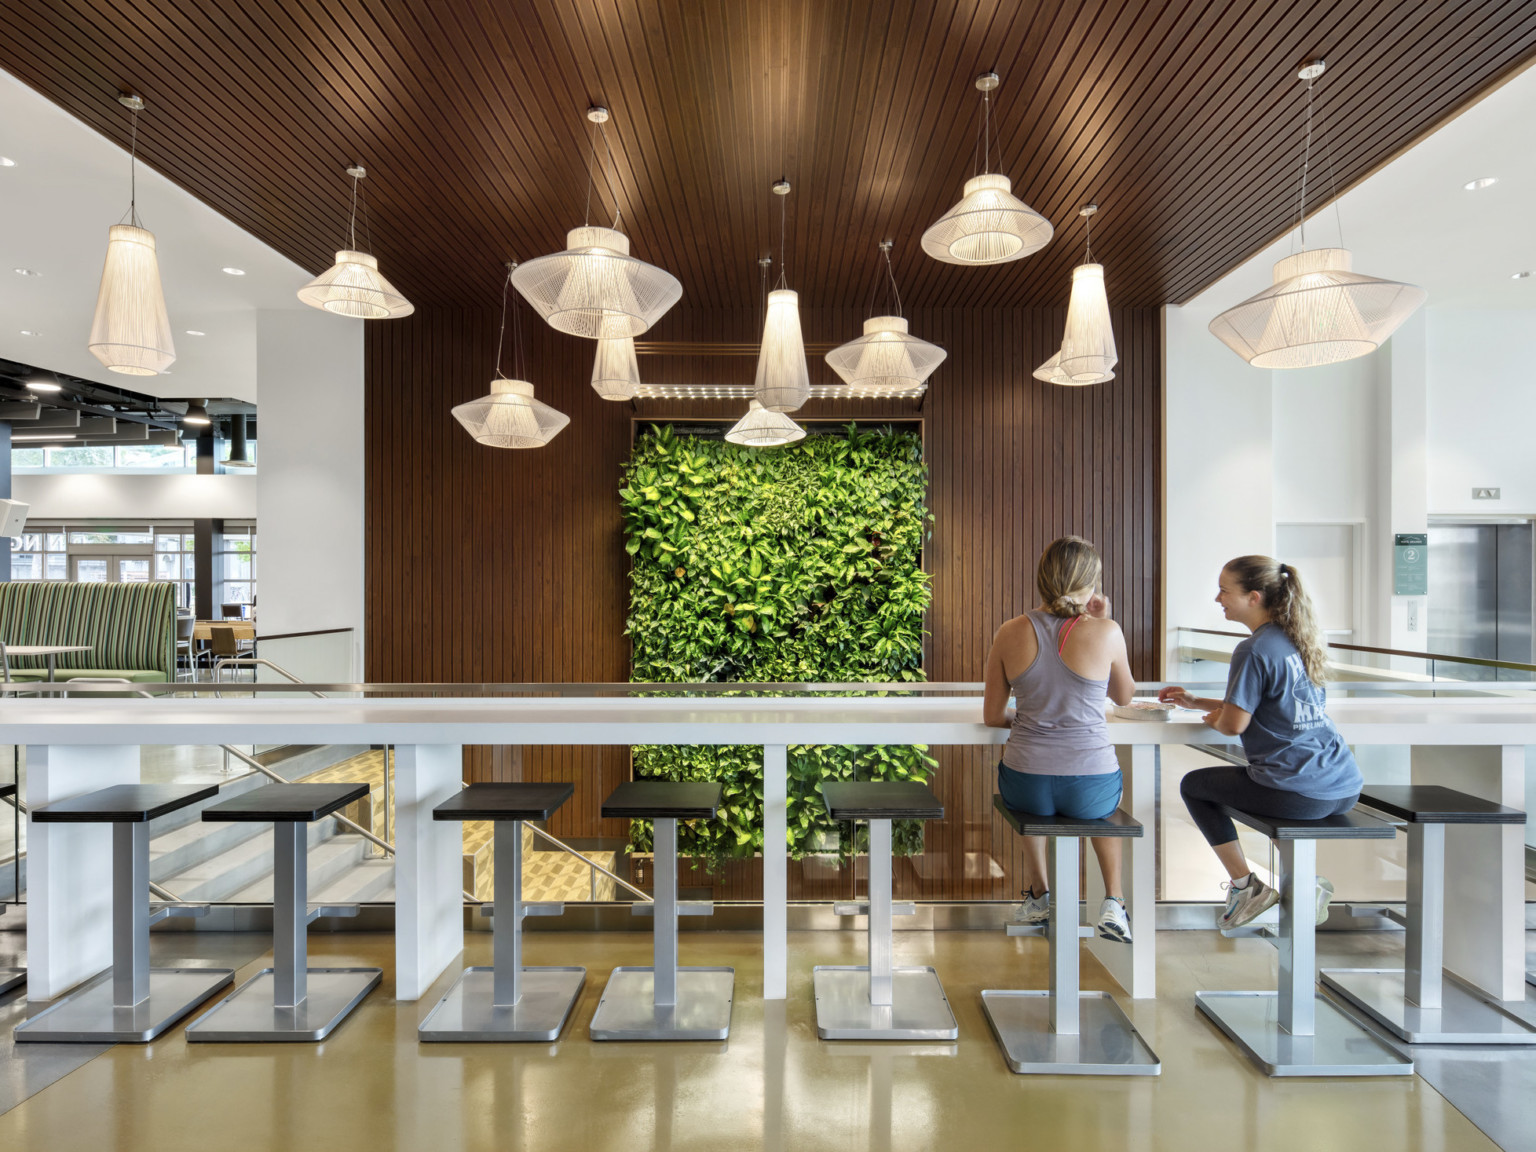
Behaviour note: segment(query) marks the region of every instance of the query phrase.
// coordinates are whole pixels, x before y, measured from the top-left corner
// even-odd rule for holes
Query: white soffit
[[[129,154],[5,72],[0,71],[0,154],[16,163],[0,172],[0,356],[129,390],[167,397],[217,396],[257,402],[256,309],[303,310],[294,293],[311,275],[139,161],[137,201],[143,224],[156,235],[160,269],[177,355],[170,374],[135,378],[107,371],[87,349],[109,226],[121,220],[129,203]],[[153,103],[140,115],[140,137],[152,137],[157,128]],[[223,273],[225,266],[243,268],[244,277]],[[109,110],[126,118],[131,114],[114,103]],[[15,269],[26,268],[40,275],[22,276]]]
[[[1536,277],[1512,280],[1513,272],[1536,269],[1536,147],[1530,146],[1536,124],[1536,67],[1532,65],[1339,198],[1344,245],[1353,251],[1355,272],[1416,284],[1428,290],[1428,306],[1485,309],[1536,309]],[[1187,303],[1192,311],[1214,315],[1272,283],[1272,265],[1295,248],[1293,232],[1237,268]],[[1328,190],[1327,122],[1317,123],[1308,199],[1321,204]],[[1308,214],[1308,247],[1336,246],[1340,238],[1333,204]],[[1464,184],[1491,175],[1498,182],[1480,191],[1465,191]],[[1300,132],[1301,86],[1297,81],[1297,128]]]

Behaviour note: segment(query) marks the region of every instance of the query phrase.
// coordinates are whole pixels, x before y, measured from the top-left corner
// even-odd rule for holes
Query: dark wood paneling
[[[1112,298],[1135,307],[1185,300],[1293,225],[1303,98],[1296,67],[1319,54],[1331,65],[1318,90],[1317,137],[1343,191],[1536,53],[1536,5],[1529,0],[1310,0],[1244,4],[1221,0],[790,0],[748,4],[733,0],[326,0],[0,0],[0,65],[125,147],[129,118],[113,99],[118,89],[136,89],[150,102],[138,143],[146,162],[296,262],[318,273],[345,235],[348,163],[365,163],[374,247],[392,280],[419,305],[493,304],[501,261],[555,251],[584,211],[589,103],[609,105],[615,177],[598,182],[592,219],[621,210],[638,255],[674,271],[694,309],[730,308],[756,299],[758,256],[776,246],[778,206],[767,185],[782,172],[793,179],[788,268],[807,306],[861,305],[877,272],[876,240],[890,235],[908,303],[936,307],[1010,307],[1064,304],[1070,268],[1082,254],[1081,203],[1099,202],[1098,245]],[[924,257],[919,234],[952,204],[973,168],[978,108],[973,76],[992,66],[1004,77],[996,98],[997,162],[1022,197],[1058,225],[1057,240],[1036,257],[993,269],[956,268]]]
[[[502,451],[476,446],[449,415],[450,406],[486,393],[493,367],[496,315],[488,310],[427,309],[406,320],[367,328],[367,678],[372,681],[623,681],[630,672],[624,627],[627,567],[616,494],[635,418],[739,416],[741,403],[656,402],[634,405],[600,401],[588,385],[593,345],[535,326],[529,340],[529,373],[539,397],[573,418],[545,450]],[[1122,363],[1114,383],[1086,388],[1051,387],[1029,376],[1061,340],[1063,309],[939,310],[914,312],[912,329],[949,350],[922,403],[880,407],[814,400],[799,415],[809,418],[922,418],[935,524],[925,559],[935,587],[927,672],[933,680],[978,680],[995,627],[1035,603],[1034,565],[1044,544],[1074,532],[1096,541],[1104,557],[1106,589],[1127,634],[1137,677],[1155,675],[1160,491],[1160,321],[1155,309],[1118,309],[1114,316]],[[993,856],[1011,869],[1015,839],[991,817],[992,756],[974,749],[944,748],[937,784],[950,816],[930,827],[925,858],[905,874],[908,891],[954,898],[997,898],[1007,892],[984,865]],[[572,780],[578,793],[551,825],[558,835],[623,836],[624,826],[596,816],[602,797],[629,771],[626,748],[527,748],[520,778]],[[655,382],[750,381],[755,364],[745,357],[655,356],[642,359],[642,373]],[[758,321],[750,309],[670,317],[657,338],[677,342],[750,340]],[[858,330],[858,310],[809,310],[803,318],[808,341],[832,342]],[[755,864],[722,869],[715,888],[721,898],[749,898],[761,880]],[[796,872],[793,891],[809,897],[848,890],[848,876]],[[472,778],[505,778],[515,770],[479,749],[468,756]]]

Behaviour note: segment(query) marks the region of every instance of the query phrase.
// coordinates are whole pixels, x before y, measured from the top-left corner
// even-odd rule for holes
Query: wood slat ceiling
[[[1331,65],[1317,90],[1316,130],[1341,192],[1536,54],[1536,5],[1527,0],[1293,0],[1287,3],[1175,0],[417,0],[0,0],[0,66],[125,146],[129,120],[113,96],[132,89],[148,99],[139,152],[153,167],[309,270],[326,268],[345,235],[348,163],[365,163],[372,242],[386,273],[416,304],[487,304],[499,291],[501,261],[557,251],[585,211],[589,103],[608,105],[615,178],[593,194],[595,220],[620,209],[636,255],[669,269],[684,283],[684,308],[738,307],[758,299],[758,257],[777,248],[778,206],[767,185],[783,172],[790,179],[788,280],[809,306],[862,305],[878,278],[877,240],[889,235],[906,303],[935,308],[1062,304],[1082,246],[1081,203],[1098,202],[1094,244],[1116,304],[1143,306],[1183,301],[1283,233],[1294,217],[1302,91],[1294,70],[1315,55]],[[959,268],[928,260],[917,243],[922,230],[954,203],[973,168],[979,105],[972,78],[989,67],[1003,75],[994,110],[999,163],[1023,198],[1057,225],[1056,240],[1037,256],[996,268]]]

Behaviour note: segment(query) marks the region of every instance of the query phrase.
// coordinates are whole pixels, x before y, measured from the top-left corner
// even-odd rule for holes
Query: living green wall
[[[923,622],[932,594],[920,560],[931,516],[925,502],[927,474],[917,433],[889,428],[812,435],[790,447],[766,450],[684,435],[666,426],[644,430],[638,438],[620,490],[627,550],[632,559],[627,630],[632,642],[632,680],[652,682],[852,682],[922,680]],[[635,778],[719,781],[725,792],[720,820],[695,822],[680,829],[680,851],[712,861],[754,855],[762,846],[761,747],[642,746],[633,749]],[[863,846],[826,816],[819,787],[826,780],[925,779],[935,763],[921,746],[790,746],[788,803],[789,849],[795,858],[820,850],[850,854]],[[921,824],[906,821],[895,826],[896,851],[911,854],[921,848]],[[650,825],[636,822],[631,833],[635,848],[650,849]]]

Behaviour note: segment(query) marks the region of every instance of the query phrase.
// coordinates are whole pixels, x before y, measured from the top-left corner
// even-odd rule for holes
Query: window
[[[42,528],[34,527],[11,539],[11,578],[18,581],[69,580],[67,552],[64,533],[56,528]]]
[[[218,604],[254,604],[256,589],[256,534],[254,525],[236,525],[226,523],[223,539],[223,550],[215,556],[215,578],[219,585],[216,591]]]

